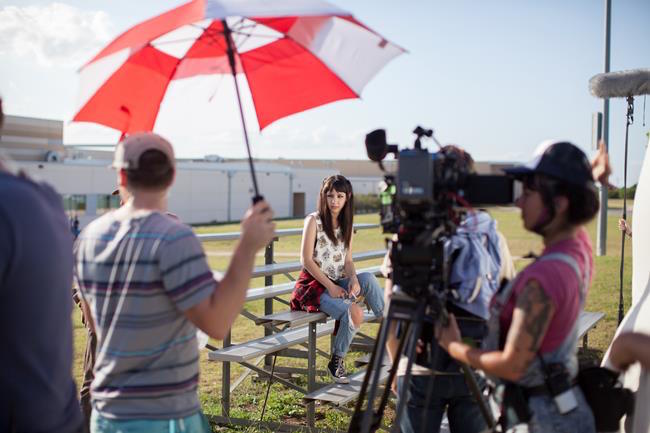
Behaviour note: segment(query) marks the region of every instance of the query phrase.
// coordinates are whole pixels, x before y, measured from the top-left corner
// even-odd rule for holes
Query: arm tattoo
[[[550,299],[536,280],[530,280],[517,300],[516,308],[522,309],[524,314],[523,331],[529,335],[530,339],[530,346],[528,350],[532,352],[537,352],[554,312],[554,307]]]

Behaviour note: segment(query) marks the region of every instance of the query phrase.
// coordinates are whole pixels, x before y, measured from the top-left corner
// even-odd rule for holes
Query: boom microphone
[[[625,132],[624,185],[623,184],[624,196],[622,218],[626,220],[627,210],[627,171],[628,149],[628,138],[629,126],[633,123],[634,107],[634,96],[650,94],[650,69],[640,69],[600,74],[596,75],[590,79],[590,88],[591,92],[594,96],[602,98],[623,97],[627,98],[627,107]],[[622,322],[624,315],[623,281],[624,273],[624,265],[625,233],[622,231],[621,242],[620,269],[619,278],[619,299],[618,324]]]
[[[593,95],[601,98],[626,97],[650,94],[650,69],[639,69],[599,74],[594,76],[590,80],[590,90]]]

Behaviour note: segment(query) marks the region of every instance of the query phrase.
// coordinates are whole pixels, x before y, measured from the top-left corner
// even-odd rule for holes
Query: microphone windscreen
[[[650,69],[639,69],[617,72],[603,73],[596,75],[590,79],[590,91],[594,96],[602,98],[623,97],[650,94]]]

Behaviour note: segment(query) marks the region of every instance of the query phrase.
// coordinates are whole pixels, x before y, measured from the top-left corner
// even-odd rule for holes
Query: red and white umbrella
[[[358,97],[364,87],[383,66],[404,51],[355,19],[350,13],[323,1],[313,0],[195,0],[136,25],[112,41],[81,69],[80,107],[72,121],[99,123],[127,134],[140,131],[152,131],[171,82],[198,76],[216,74],[245,76],[252,98],[260,129],[283,117],[338,100]],[[238,83],[235,77],[235,86],[256,196],[258,195]]]

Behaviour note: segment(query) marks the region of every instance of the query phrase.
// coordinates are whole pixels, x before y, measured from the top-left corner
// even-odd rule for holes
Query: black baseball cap
[[[590,163],[586,155],[580,148],[569,142],[565,141],[548,140],[541,143],[534,153],[534,158],[526,164],[504,169],[505,173],[518,179],[535,174],[542,174],[558,180],[579,186],[588,186],[594,184]]]

